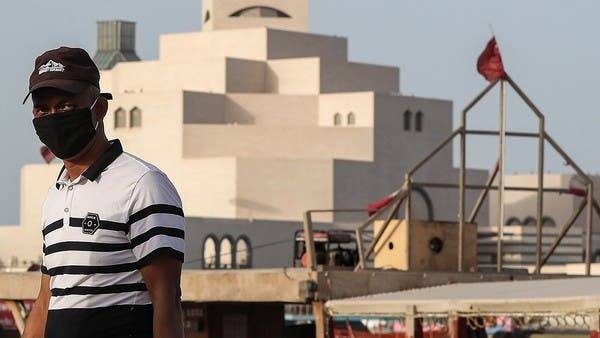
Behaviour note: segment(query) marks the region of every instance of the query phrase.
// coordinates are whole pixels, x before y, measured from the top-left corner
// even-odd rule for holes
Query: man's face
[[[91,91],[87,91],[77,94],[73,94],[54,88],[41,88],[32,93],[33,108],[32,112],[34,118],[45,116],[51,114],[67,113],[74,110],[82,108],[90,107],[95,99]],[[94,115],[92,119],[96,119]]]

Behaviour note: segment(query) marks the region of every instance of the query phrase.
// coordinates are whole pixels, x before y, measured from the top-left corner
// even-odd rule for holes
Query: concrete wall
[[[272,60],[267,62],[265,85],[265,91],[269,93],[288,95],[315,95],[320,93],[320,62],[318,58],[301,58],[297,59],[292,59]]]
[[[369,161],[373,159],[373,130],[369,128],[317,128],[292,126],[281,128],[274,128],[269,126],[221,125],[185,125],[183,129],[183,146],[185,158],[230,156],[235,157],[280,158],[314,158],[329,159],[333,158]]]
[[[345,38],[335,37],[306,33],[302,33],[264,28],[251,28],[245,29],[219,30],[215,31],[171,34],[161,35],[160,40],[159,60],[171,63],[192,63],[200,59],[235,58],[265,61],[271,59],[317,57],[342,61],[347,60],[347,42]]]
[[[257,94],[230,94],[226,96],[224,111],[225,117],[224,123],[249,124],[255,125],[279,127],[288,126],[316,126],[319,103],[317,96],[287,95]]]
[[[277,159],[246,158],[238,159],[237,206],[237,218],[246,219],[293,220],[301,220],[304,211],[311,209],[325,209],[334,207],[333,202],[333,161],[329,159],[319,160],[297,159]],[[315,221],[331,221],[331,214],[315,215]]]
[[[231,58],[226,58],[226,93],[260,93],[265,91],[265,80],[266,66],[264,62]]]
[[[311,58],[296,58],[277,60],[268,60],[267,65],[267,71],[265,89],[269,93],[290,94],[313,94],[343,92],[351,92],[370,91],[382,93],[399,93],[399,69],[395,67],[342,62],[338,60],[329,60],[313,57]]]
[[[187,159],[176,163],[177,170],[167,171],[178,190],[182,199],[184,209],[186,216],[195,217],[208,217],[235,218],[237,214],[237,208],[236,204],[238,175],[239,173],[236,159],[223,157],[224,158]]]
[[[118,138],[122,141],[125,150],[135,154],[139,154],[146,160],[156,164],[162,168],[170,167],[173,161],[182,157],[182,146],[181,139],[183,120],[183,105],[184,97],[183,92],[165,92],[120,94],[110,104],[108,113],[104,120],[105,130],[109,139]],[[136,107],[142,111],[142,127],[129,128],[129,112]],[[128,127],[115,129],[115,114],[118,109],[126,110],[128,118]]]
[[[355,117],[355,123],[353,127],[374,127],[374,93],[370,92],[355,93],[348,93],[326,94],[319,95],[319,108],[318,125],[323,126],[330,127],[334,126],[334,122],[335,114],[341,114],[342,118],[342,125],[339,127],[348,127],[348,114],[353,113]]]
[[[311,33],[309,34],[284,30],[267,29],[268,46],[267,55],[268,60],[279,59],[309,57],[318,57],[324,60],[328,60],[340,62],[347,61],[348,47],[347,39],[343,37],[329,36]]]
[[[183,122],[185,124],[225,124],[225,111],[226,95],[222,94],[217,94],[198,92],[183,92],[183,107],[184,111]]]
[[[187,62],[144,61],[119,63],[109,72],[103,71],[101,77],[101,88],[114,94],[145,93],[164,91],[186,90],[225,93],[227,88],[226,75],[227,59],[223,58],[216,59],[202,58]],[[236,84],[229,85],[235,88]]]
[[[399,68],[386,66],[357,63],[351,62],[347,63],[335,62],[325,60],[321,60],[320,67],[320,93],[348,92],[363,91],[371,91],[379,93],[399,93],[400,89],[400,73]]]

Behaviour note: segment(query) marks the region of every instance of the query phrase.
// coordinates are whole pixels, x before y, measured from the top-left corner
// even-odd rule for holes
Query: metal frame
[[[369,258],[382,235],[401,206],[405,202],[405,218],[409,225],[412,219],[412,202],[411,197],[414,187],[450,188],[459,190],[458,223],[458,271],[463,272],[464,250],[464,224],[474,222],[490,190],[497,190],[499,194],[499,211],[497,245],[497,268],[499,272],[503,270],[502,254],[504,215],[504,191],[537,191],[536,258],[535,274],[539,274],[541,270],[583,210],[587,206],[586,227],[586,252],[585,256],[586,274],[590,276],[593,216],[594,210],[600,217],[600,204],[593,198],[593,182],[545,130],[545,118],[543,114],[512,79],[507,74],[506,77],[488,84],[461,112],[461,126],[406,173],[404,185],[395,194],[391,203],[377,211],[355,230],[359,252],[359,262],[355,270],[364,269]],[[576,173],[586,185],[586,198],[565,225],[549,251],[544,255],[542,251],[542,222],[544,207],[544,193],[570,193],[570,189],[562,188],[548,188],[544,186],[544,163],[546,142],[557,152]],[[506,186],[504,180],[505,147],[506,137],[538,138],[537,187]],[[482,135],[499,136],[499,158],[490,177],[485,185],[467,184],[466,153],[467,135]],[[454,140],[456,136],[460,136],[459,184],[423,182],[413,182],[413,176],[420,169],[444,148]],[[467,113],[499,83],[500,85],[500,100],[499,105],[500,131],[480,130],[467,130]],[[506,87],[507,83],[527,105],[538,119],[538,133],[506,131],[506,118]],[[318,212],[342,212],[343,210],[309,211],[305,213],[305,238],[312,238],[307,241],[311,268],[315,269],[311,213]],[[368,248],[364,249],[362,232],[387,211],[388,213],[385,222]],[[482,190],[468,218],[466,216],[466,189]],[[497,185],[493,184],[497,178]]]

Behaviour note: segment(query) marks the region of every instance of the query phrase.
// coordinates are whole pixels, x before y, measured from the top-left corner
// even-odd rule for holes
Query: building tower
[[[265,27],[306,32],[308,31],[308,0],[203,0],[203,31],[209,31],[214,30],[246,28]]]
[[[135,22],[131,22],[118,20],[102,21],[98,22],[97,41],[97,51],[93,59],[100,70],[109,70],[113,68],[116,63],[126,61],[139,61],[140,59],[137,55],[135,49]]]

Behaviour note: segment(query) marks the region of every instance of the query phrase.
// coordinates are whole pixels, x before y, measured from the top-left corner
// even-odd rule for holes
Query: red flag
[[[397,191],[380,200],[370,204],[368,204],[367,209],[369,216],[371,216],[381,209],[386,207],[387,206],[392,202],[398,193],[398,191]]]
[[[49,164],[54,160],[56,156],[54,155],[50,149],[46,146],[42,146],[40,149],[40,153],[46,163]]]
[[[501,56],[499,48],[494,36],[488,43],[486,47],[479,57],[477,63],[477,69],[480,74],[488,81],[492,82],[505,77],[506,73],[503,65]]]
[[[587,196],[587,192],[586,190],[574,187],[570,187],[568,193],[573,195],[576,196],[583,197]]]

